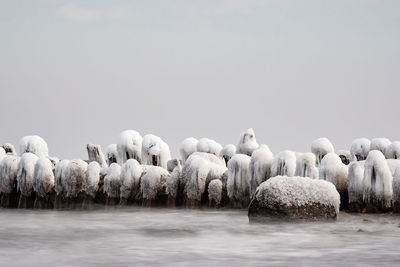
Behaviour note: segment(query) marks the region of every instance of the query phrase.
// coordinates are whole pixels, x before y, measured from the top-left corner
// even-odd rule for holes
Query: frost
[[[136,131],[132,130],[126,130],[122,132],[121,132],[119,137],[119,141],[117,145],[117,149],[119,157],[119,161],[118,161],[121,165],[124,163],[129,159],[134,159],[138,161],[139,163],[141,162],[142,146],[143,139],[141,135]]]
[[[250,192],[252,196],[256,189],[261,183],[270,178],[271,174],[271,167],[274,159],[273,154],[270,150],[268,146],[263,144],[256,150],[252,154],[249,168],[250,184]]]
[[[243,154],[236,154],[228,163],[228,170],[227,191],[229,199],[234,199],[240,201],[245,201],[249,198],[250,194],[250,180],[249,169],[251,158],[250,156]]]
[[[217,156],[219,156],[222,149],[222,147],[220,144],[213,140],[206,138],[201,138],[198,143],[197,146],[197,151],[199,152],[203,152],[213,154]]]
[[[219,155],[219,156],[225,160],[226,165],[227,165],[229,160],[236,154],[236,148],[233,144],[229,144],[225,146],[224,147],[221,151]]]
[[[385,156],[387,148],[390,146],[391,142],[389,139],[385,138],[375,138],[371,140],[370,146],[370,150],[376,150],[381,151]]]
[[[101,168],[100,164],[96,161],[91,161],[88,165],[86,172],[86,194],[94,198],[95,197],[99,187],[100,173]]]
[[[142,164],[147,165],[159,166],[167,170],[167,163],[171,158],[170,150],[168,145],[160,137],[150,134],[144,135],[142,146]]]
[[[121,182],[120,193],[120,197],[123,198],[129,198],[130,196],[134,196],[138,193],[140,184],[140,180],[143,172],[143,168],[142,167],[138,161],[134,159],[129,159],[122,165],[120,177]]]
[[[198,140],[192,137],[190,137],[185,139],[184,139],[181,144],[179,150],[180,154],[183,164],[184,164],[188,157],[193,153],[197,151],[197,148]]]
[[[48,193],[54,188],[54,181],[53,166],[51,161],[46,157],[39,157],[39,158],[36,163],[35,167],[33,184],[33,188],[37,195],[41,197],[44,197]]]
[[[18,183],[18,191],[20,191],[23,196],[30,196],[32,192],[33,188],[33,184],[35,167],[38,158],[35,154],[31,153],[24,153],[21,157],[18,167],[17,181]]]
[[[20,141],[20,151],[21,155],[28,152],[32,153],[38,156],[39,158],[44,157],[48,157],[49,155],[48,148],[47,144],[44,139],[39,136],[35,135],[31,136],[27,136],[23,137]]]
[[[370,150],[370,146],[371,142],[366,138],[360,138],[355,140],[354,140],[351,145],[350,151],[351,155],[357,159],[358,161],[363,160],[365,160]]]
[[[237,153],[240,154],[245,154],[249,156],[253,153],[253,151],[257,149],[259,146],[256,140],[255,134],[253,129],[251,128],[247,130],[240,135],[240,139],[238,144]]]
[[[338,214],[339,210],[340,202],[340,196],[333,184],[322,180],[318,180],[305,177],[296,177],[278,176],[269,179],[261,184],[257,189],[255,195],[257,200],[265,205],[291,206],[300,207],[308,205],[321,204],[327,206],[333,206]]]
[[[222,197],[222,190],[223,184],[222,186],[222,181],[218,179],[214,179],[209,183],[208,190],[208,194],[209,200],[210,202],[214,201],[216,205],[219,205],[221,201]]]
[[[296,169],[295,176],[306,177],[308,177],[314,179],[318,179],[319,175],[319,172],[317,167],[316,166],[316,156],[312,153],[306,153],[299,155],[297,158],[296,165]]]
[[[5,143],[0,146],[1,147],[5,150],[5,151],[7,155],[17,155],[16,151],[14,147],[11,143]]]
[[[398,141],[394,141],[387,147],[385,155],[387,159],[400,159],[400,142]]]
[[[62,160],[56,165],[55,170],[55,190],[57,194],[57,195],[62,196],[66,195],[67,191],[67,187],[68,171],[69,173],[68,166],[70,161],[68,160]]]
[[[363,191],[362,186],[364,175],[364,167],[365,161],[357,161],[350,163],[348,173],[348,189],[349,203],[361,203],[362,201]]]
[[[315,140],[311,143],[311,149],[312,153],[316,156],[316,165],[317,167],[320,165],[323,158],[326,154],[335,152],[334,151],[334,148],[331,142],[327,138],[323,137]]]
[[[294,176],[296,168],[296,157],[294,152],[287,150],[286,150],[277,154],[274,159],[271,169],[271,177],[278,176]]]
[[[109,145],[108,145],[105,151],[106,155],[106,157],[107,165],[109,166],[113,163],[117,163],[118,155],[117,149],[117,145],[115,144],[111,144]]]
[[[120,177],[121,173],[121,167],[118,163],[113,163],[108,167],[106,175],[104,178],[104,190],[108,197],[111,198],[116,198],[120,197],[120,193],[121,181]]]
[[[375,204],[381,204],[385,207],[390,207],[393,193],[392,185],[393,177],[387,162],[384,156],[379,150],[374,150],[369,153],[365,162],[365,166],[363,184],[363,197],[364,201],[369,201]]]
[[[11,193],[14,187],[16,180],[18,172],[18,166],[20,159],[18,156],[9,154],[11,155],[6,156],[1,160],[0,165],[0,192],[7,193],[7,194]]]
[[[333,153],[329,153],[321,160],[321,165],[319,169],[319,179],[327,181],[333,183],[339,192],[343,192],[347,190],[347,185],[348,167],[342,163],[341,159],[337,154]]]
[[[155,166],[147,166],[147,168],[146,173],[142,176],[141,181],[141,188],[143,196],[143,199],[151,200],[155,198],[164,188],[167,180],[170,175],[168,171],[165,169],[161,167]]]
[[[88,165],[85,161],[78,159],[74,159],[68,162],[67,171],[64,182],[66,182],[65,183],[64,187],[66,191],[66,196],[72,198],[77,197],[77,195],[81,192],[85,190],[86,177],[86,173]]]
[[[107,167],[107,161],[106,163],[105,157],[103,153],[100,145],[94,144],[87,144],[87,149],[89,162],[96,162],[103,168]]]

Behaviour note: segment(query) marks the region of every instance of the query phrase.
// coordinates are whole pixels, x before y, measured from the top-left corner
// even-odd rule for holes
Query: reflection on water
[[[379,215],[341,214],[337,222],[329,223],[291,223],[249,224],[246,211],[210,211],[131,208],[126,210],[81,212],[65,211],[38,211],[0,210],[0,265],[5,266],[21,265],[25,266],[50,265],[103,265],[107,266],[132,265],[189,265],[206,266],[225,265],[234,266],[257,265],[338,265],[349,266],[370,264],[387,265],[398,265],[400,261],[400,217],[393,215]]]

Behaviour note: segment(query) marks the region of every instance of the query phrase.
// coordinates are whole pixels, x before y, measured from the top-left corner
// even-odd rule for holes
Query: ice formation
[[[394,141],[387,147],[385,155],[387,159],[400,159],[400,142],[398,141]]]
[[[178,160],[178,165],[176,165],[172,171],[170,176],[167,178],[166,183],[166,193],[173,198],[174,198],[177,196],[180,178],[181,178],[182,167]]]
[[[202,138],[198,141],[197,146],[197,151],[199,152],[203,152],[213,154],[217,156],[219,156],[222,149],[222,147],[220,144],[213,140],[206,138]]]
[[[28,152],[32,153],[38,156],[39,158],[44,157],[48,157],[49,155],[48,148],[47,144],[44,139],[39,136],[35,135],[31,136],[24,136],[20,141],[20,151],[21,155]]]
[[[371,143],[369,139],[365,138],[360,138],[355,140],[354,140],[351,145],[350,151],[351,155],[357,159],[358,161],[365,160],[370,150],[370,147]]]
[[[88,165],[85,161],[78,159],[73,159],[68,162],[67,171],[65,178],[66,179],[61,181],[65,183],[63,187],[66,191],[66,196],[72,198],[73,198],[77,197],[79,193],[85,190],[86,185],[86,173]]]
[[[15,185],[16,185],[16,181],[18,172],[18,166],[20,159],[18,156],[9,154],[11,155],[6,156],[1,160],[0,165],[0,192],[8,194],[12,193],[13,190]]]
[[[180,165],[180,161],[177,159],[172,159],[168,161],[167,164],[167,169],[170,173],[174,170],[176,166]]]
[[[218,205],[221,203],[222,195],[222,190],[223,186],[222,181],[218,179],[214,179],[209,183],[208,190],[208,196],[210,204],[213,200],[217,206]]]
[[[185,180],[185,189],[188,200],[195,200],[200,201],[203,194],[205,192],[206,186],[211,180],[216,179],[220,179],[227,169],[223,160],[216,156],[212,154],[201,152],[195,152],[189,157],[184,166],[182,170],[182,174]]]
[[[148,166],[145,174],[142,176],[141,181],[141,192],[142,190],[143,199],[150,200],[151,200],[155,199],[158,194],[165,188],[165,184],[167,180],[170,175],[168,171],[165,169],[161,167],[157,166]]]
[[[263,143],[259,148],[252,153],[249,169],[250,189],[250,194],[253,195],[256,189],[261,183],[270,178],[271,174],[271,169],[274,158],[273,154],[270,150],[268,146]]]
[[[108,145],[105,151],[106,155],[106,160],[108,165],[111,165],[113,163],[117,163],[118,158],[117,145],[115,144],[112,144]]]
[[[296,169],[295,176],[306,177],[308,177],[314,179],[318,179],[319,175],[319,172],[317,167],[316,166],[316,156],[312,153],[305,153],[298,156],[296,162]]]
[[[363,181],[363,197],[364,201],[371,202],[376,205],[386,207],[390,207],[393,193],[392,185],[393,177],[387,162],[384,156],[381,151],[375,150],[369,151],[369,153],[365,162],[364,176]]]
[[[394,205],[396,202],[396,204],[400,203],[400,169],[396,169],[396,170],[393,176],[393,180],[392,184],[393,190],[393,199]]]
[[[338,214],[339,213],[340,197],[334,185],[326,181],[304,177],[298,177],[276,176],[262,183],[256,190],[255,196],[259,202],[265,205],[290,206],[298,207],[310,205],[311,206],[317,203],[327,206],[333,206]]]
[[[119,141],[117,145],[117,149],[119,157],[119,161],[118,161],[121,165],[124,163],[129,159],[134,159],[138,161],[139,163],[141,162],[142,148],[142,143],[143,139],[141,135],[136,131],[132,130],[126,130],[122,132],[121,132],[119,137]]]
[[[54,181],[53,166],[50,160],[46,157],[39,157],[39,158],[36,163],[35,167],[33,184],[33,188],[37,195],[37,196],[42,197],[46,196],[46,194],[51,192],[50,191],[54,188]]]
[[[222,150],[221,151],[219,156],[224,159],[224,160],[227,166],[229,160],[236,154],[236,148],[233,144],[229,144],[225,146],[224,146]]]
[[[143,168],[142,167],[138,161],[134,159],[129,159],[122,165],[120,177],[121,182],[120,191],[120,197],[123,198],[128,198],[132,196],[134,196],[139,192],[140,182],[141,177],[143,172]]]
[[[381,151],[385,156],[387,148],[390,146],[391,142],[389,139],[385,138],[375,138],[371,140],[370,146],[370,150],[376,150]]]
[[[35,154],[31,153],[27,152],[29,153],[24,153],[21,157],[18,167],[17,181],[18,185],[18,189],[21,193],[23,196],[27,196],[27,197],[31,195],[33,188],[34,174],[36,162],[37,162],[38,158]]]
[[[318,167],[320,164],[324,156],[329,153],[333,153],[334,152],[334,148],[331,142],[327,138],[323,137],[315,140],[311,143],[311,149],[312,153],[316,156],[316,166]]]
[[[196,138],[190,137],[183,140],[180,146],[179,151],[182,161],[183,165],[184,164],[188,157],[193,153],[197,151],[197,147],[198,141]]]
[[[107,163],[105,157],[103,153],[100,145],[96,144],[87,144],[87,149],[89,162],[96,162],[101,166],[99,167],[103,168],[107,167]]]
[[[357,160],[356,159],[350,152],[351,151],[345,150],[340,150],[335,153],[340,157],[340,158],[343,164],[348,165],[352,162]]]
[[[100,173],[101,168],[100,164],[96,161],[91,161],[88,165],[86,172],[86,194],[94,198],[95,198],[97,192],[99,187]]]
[[[365,161],[356,161],[351,163],[350,162],[348,173],[348,189],[349,203],[362,203],[363,189],[362,187],[364,175],[364,167]]]
[[[392,174],[393,176],[397,168],[400,168],[400,160],[394,159],[387,159],[387,162],[390,170]]]
[[[3,147],[0,147],[0,161],[6,156],[6,152]]]
[[[121,181],[120,177],[121,173],[121,167],[118,163],[113,163],[108,167],[106,175],[104,178],[104,190],[108,197],[111,198],[119,198],[120,196]]]
[[[284,150],[286,151],[279,152],[275,157],[272,164],[271,171],[271,177],[278,176],[294,176],[296,168],[296,157],[294,152],[288,150]]]
[[[249,156],[253,153],[253,151],[257,149],[259,146],[256,140],[255,134],[253,129],[251,128],[245,131],[246,132],[241,133],[240,138],[238,145],[237,152],[239,154],[245,154]]]
[[[250,176],[249,169],[251,158],[250,156],[243,154],[236,154],[228,163],[228,173],[227,188],[228,198],[245,203],[249,200],[250,194]]]
[[[339,192],[340,193],[347,191],[347,185],[348,167],[342,163],[341,159],[337,154],[333,153],[329,153],[321,160],[321,165],[319,169],[319,179],[327,181],[333,183]]]
[[[65,160],[62,160],[56,165],[55,170],[55,191],[58,196],[66,196],[67,191],[67,182],[69,169],[69,162],[71,161],[63,159]]]
[[[150,134],[144,136],[142,144],[142,164],[148,165],[159,166],[167,170],[167,163],[171,158],[170,150],[168,144],[163,141],[160,137]]]
[[[1,145],[1,146],[5,151],[7,155],[17,155],[16,151],[14,147],[11,143],[5,143]]]

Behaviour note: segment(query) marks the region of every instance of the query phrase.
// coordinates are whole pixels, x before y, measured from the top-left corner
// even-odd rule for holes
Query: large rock
[[[252,199],[249,207],[248,214],[250,221],[267,221],[272,219],[289,220],[303,219],[304,220],[317,220],[336,219],[339,212],[340,200],[340,196],[335,187],[332,183],[326,181],[313,179],[304,177],[297,177],[277,176],[262,183],[257,189]]]

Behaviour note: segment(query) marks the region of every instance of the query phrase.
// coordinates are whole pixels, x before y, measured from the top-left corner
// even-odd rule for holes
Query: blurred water
[[[335,223],[293,223],[249,224],[246,211],[218,211],[155,209],[132,208],[125,210],[89,211],[48,211],[0,210],[0,266],[78,265],[133,266],[149,265],[182,266],[209,266],[290,265],[294,266],[305,265],[340,265],[344,266],[387,265],[395,266],[400,264],[400,217],[395,215],[351,215],[343,213]]]

